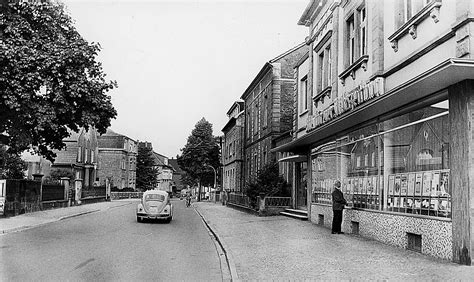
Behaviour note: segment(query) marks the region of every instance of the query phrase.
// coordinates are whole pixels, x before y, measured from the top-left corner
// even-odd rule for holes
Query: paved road
[[[181,281],[185,280],[222,281],[223,277],[218,251],[212,238],[193,208],[184,208],[184,201],[173,201],[175,213],[172,223],[136,223],[135,202],[103,211],[59,221],[20,232],[11,233],[0,236],[0,281],[66,281],[144,281]]]

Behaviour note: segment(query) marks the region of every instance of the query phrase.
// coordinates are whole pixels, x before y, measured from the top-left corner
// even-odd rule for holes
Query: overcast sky
[[[266,62],[289,49],[303,42],[308,31],[306,27],[296,24],[310,0],[255,0],[175,1],[121,1],[109,0],[93,1],[63,0],[82,36],[90,42],[99,42],[102,48],[98,59],[102,64],[108,80],[117,80],[119,87],[109,92],[119,116],[112,123],[112,130],[136,140],[152,142],[155,151],[170,158],[179,155],[196,123],[203,117],[213,125],[214,135],[222,135],[221,130],[228,120],[226,113],[235,100],[239,100],[244,91]]]

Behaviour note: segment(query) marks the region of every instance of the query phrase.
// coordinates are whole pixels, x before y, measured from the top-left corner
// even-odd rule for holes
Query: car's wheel
[[[137,217],[137,222],[142,222],[142,218],[138,216]]]
[[[169,223],[172,221],[172,217],[170,217],[166,219],[166,222]]]

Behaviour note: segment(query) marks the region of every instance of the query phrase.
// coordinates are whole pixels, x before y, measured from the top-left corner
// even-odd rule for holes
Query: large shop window
[[[449,131],[448,102],[445,101],[351,132],[313,150],[311,171],[312,175],[312,203],[331,204],[331,194],[335,180],[340,180],[342,184],[342,190],[351,207],[355,208],[379,210],[439,217],[451,217],[451,192],[448,184],[449,176]]]

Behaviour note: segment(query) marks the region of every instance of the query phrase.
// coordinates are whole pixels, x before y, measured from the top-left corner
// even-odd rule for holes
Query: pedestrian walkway
[[[472,281],[474,277],[474,266],[464,266],[426,256],[418,253],[394,247],[353,235],[343,234],[331,234],[330,230],[307,221],[301,221],[282,216],[260,217],[218,204],[207,202],[194,203],[195,207],[221,242],[229,258],[231,267],[235,267],[234,280],[241,280],[384,280],[411,281],[415,280],[458,281]]]
[[[14,232],[23,230],[49,223],[72,217],[77,216],[121,206],[131,204],[129,199],[121,201],[104,202],[80,205],[81,206],[75,206],[64,208],[60,208],[24,214],[16,216],[4,218],[0,218],[0,235],[2,234]]]

